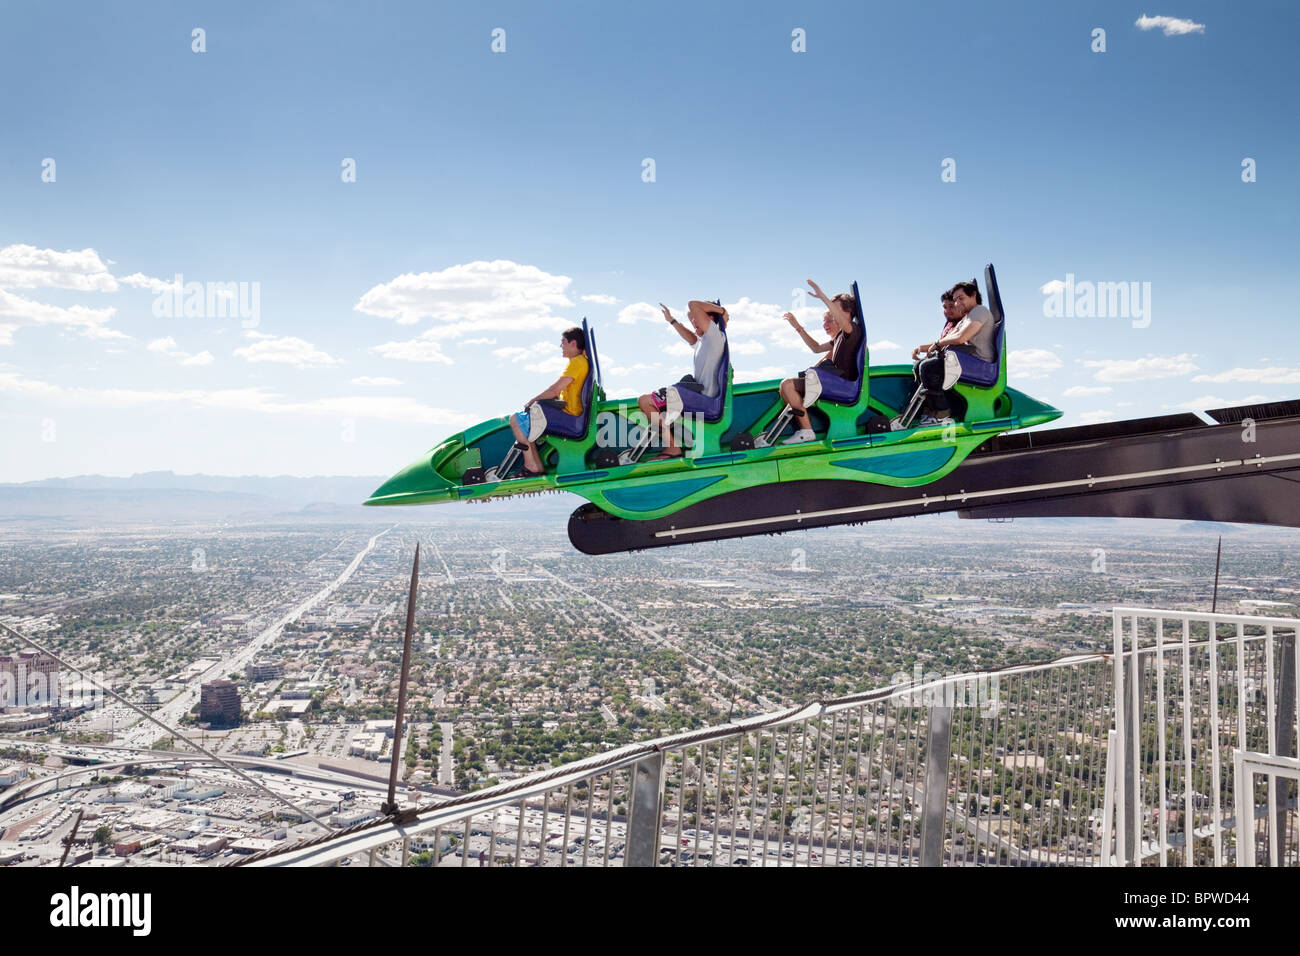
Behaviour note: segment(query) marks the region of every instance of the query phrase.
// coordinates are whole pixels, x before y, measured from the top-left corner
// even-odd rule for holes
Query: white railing
[[[425,845],[442,865],[684,865],[813,866],[836,865],[1096,865],[1103,862],[1102,785],[1106,735],[1111,726],[1109,655],[1095,654],[989,672],[914,682],[637,744],[419,810],[409,822],[379,821],[284,852],[251,859],[246,865],[328,864],[359,854],[373,861],[387,845],[393,863]]]
[[[1215,865],[1234,859],[1232,755],[1243,740],[1250,749],[1284,755],[1295,735],[1296,620],[1122,608],[1114,612],[1115,652],[913,682],[636,744],[403,814],[245,861],[244,865],[331,865],[347,858],[402,865],[423,848],[432,864],[468,866],[730,866]],[[1294,802],[1284,773],[1269,763],[1264,829],[1271,860],[1293,864]]]
[[[1232,770],[1235,753],[1254,752],[1283,757],[1294,756],[1298,717],[1294,680],[1300,660],[1296,619],[1119,608],[1114,611],[1114,686],[1125,691],[1116,695],[1115,863],[1165,866],[1239,863],[1235,834],[1242,814]],[[1295,842],[1294,788],[1270,772],[1262,835],[1282,848],[1281,865],[1296,865],[1300,858]],[[1252,793],[1246,814],[1254,822],[1260,809]]]

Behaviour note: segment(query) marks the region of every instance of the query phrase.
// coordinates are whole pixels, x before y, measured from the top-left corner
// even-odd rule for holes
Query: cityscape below
[[[1218,610],[1291,617],[1300,601],[1300,533],[1290,529],[1091,519],[984,522],[938,516],[603,557],[580,556],[569,547],[563,524],[572,499],[529,499],[528,504],[400,511],[282,501],[284,514],[260,502],[215,521],[195,500],[152,522],[102,499],[74,520],[15,506],[23,486],[0,487],[0,620],[55,657],[0,631],[0,865],[58,865],[76,825],[68,862],[81,866],[218,865],[380,817],[393,758],[398,759],[398,804],[429,804],[640,741],[929,676],[974,673],[1112,648],[1111,608],[1129,606],[1208,611],[1213,599],[1217,537],[1223,535]],[[594,851],[617,861],[626,841],[627,807],[610,790],[610,808],[581,842],[550,841],[541,810],[516,809],[501,829],[523,836],[543,864]],[[488,836],[441,833],[411,843],[409,865],[476,865],[487,853]],[[402,753],[392,752],[410,565],[418,542],[422,559]],[[238,771],[215,763],[103,691],[106,687],[221,758],[239,758]],[[873,813],[909,812],[906,801]],[[493,853],[516,853],[493,837]],[[733,858],[743,839],[726,835]]]

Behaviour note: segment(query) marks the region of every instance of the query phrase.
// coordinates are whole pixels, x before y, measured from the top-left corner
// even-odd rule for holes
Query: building
[[[11,656],[0,656],[0,708],[58,704],[61,698],[57,662],[52,658],[36,652],[24,652]]]
[[[249,663],[245,668],[245,676],[251,682],[258,682],[282,678],[284,674],[284,664],[279,662]]]
[[[375,808],[357,808],[338,811],[331,815],[329,823],[335,826],[342,827],[349,827],[368,820],[377,818],[380,814]]]
[[[10,786],[28,777],[26,766],[16,764],[0,768],[0,787]]]
[[[240,721],[240,697],[237,686],[229,680],[218,680],[201,685],[200,716],[201,721],[230,726],[238,725]]]
[[[362,756],[367,759],[376,760],[380,758],[383,752],[387,737],[382,731],[375,733],[364,733],[356,735],[349,740],[349,754]]]
[[[190,853],[201,856],[208,856],[223,850],[227,845],[229,837],[217,835],[202,836],[176,841],[171,844],[171,849],[176,852]]]

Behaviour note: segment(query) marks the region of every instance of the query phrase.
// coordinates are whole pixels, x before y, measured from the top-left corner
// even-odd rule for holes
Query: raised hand
[[[664,315],[667,322],[673,323],[675,320],[668,307],[661,302],[660,307]]]

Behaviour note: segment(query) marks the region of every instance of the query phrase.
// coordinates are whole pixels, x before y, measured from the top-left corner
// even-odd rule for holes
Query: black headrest
[[[865,313],[861,297],[858,283],[856,280],[851,283],[851,291],[854,301],[857,315],[854,321],[860,322],[862,326],[862,338],[860,342],[858,351],[859,357],[859,365],[862,365],[861,358],[865,353],[866,347]]]
[[[988,302],[988,307],[999,327],[1003,323],[1004,313],[993,265],[991,263],[986,265],[985,276],[986,293]]]
[[[601,371],[595,337],[594,328],[588,329],[586,317],[583,318],[583,327],[587,332],[588,354],[589,364],[594,366],[594,372],[597,381],[603,382],[603,377]]]

